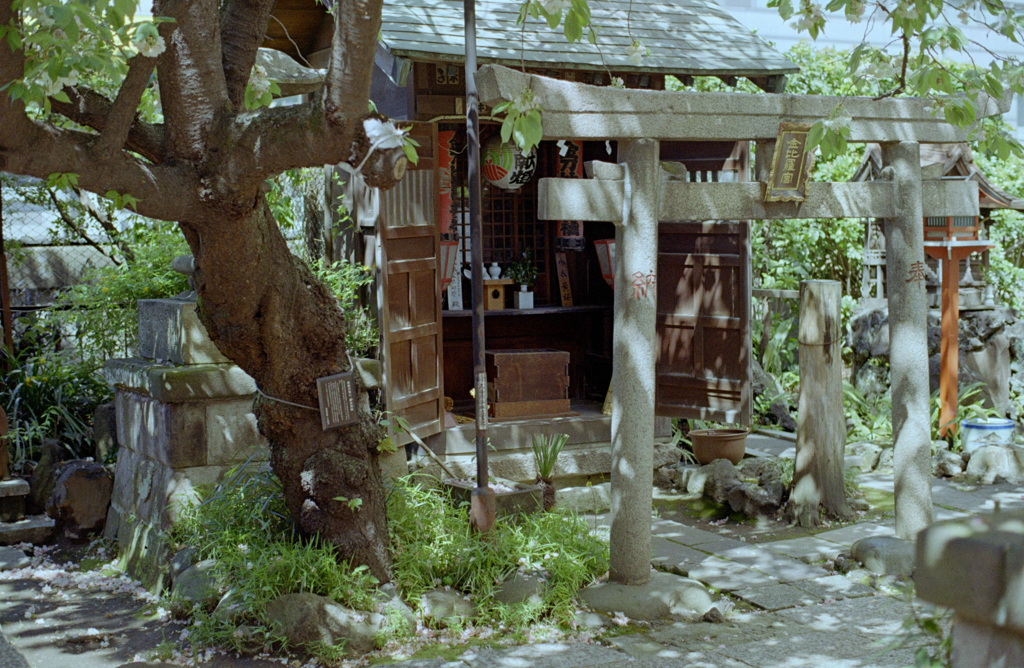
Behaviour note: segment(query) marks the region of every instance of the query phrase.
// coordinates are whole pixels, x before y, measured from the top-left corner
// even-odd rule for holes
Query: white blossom
[[[373,147],[386,149],[401,148],[404,136],[409,131],[397,128],[392,121],[383,122],[377,119],[369,118],[364,120],[364,130]]]
[[[269,79],[265,68],[260,65],[254,65],[249,80],[249,85],[257,96],[261,96],[270,89],[271,83]]]
[[[571,6],[571,0],[539,0],[540,6],[549,14],[555,14],[561,11],[568,10]]]
[[[160,55],[166,50],[166,46],[163,37],[158,35],[154,36],[146,36],[143,40],[134,43],[137,49],[140,54],[146,57],[154,58]]]
[[[628,58],[633,64],[637,66],[641,65],[643,57],[650,55],[649,51],[639,40],[635,40],[628,49]]]

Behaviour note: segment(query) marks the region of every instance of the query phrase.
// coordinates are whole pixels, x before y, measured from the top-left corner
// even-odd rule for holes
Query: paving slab
[[[717,533],[706,531],[667,519],[658,519],[652,522],[652,531],[654,535],[682,544],[691,546],[696,544],[712,542],[721,538]]]
[[[793,586],[826,600],[838,600],[846,598],[854,598],[874,595],[877,591],[870,587],[854,581],[842,575],[835,574],[821,578],[792,582]]]
[[[737,590],[730,593],[764,610],[774,611],[798,606],[811,605],[822,602],[822,598],[789,584],[779,583],[756,588]]]
[[[831,603],[803,608],[793,608],[775,613],[780,617],[818,631],[829,633],[843,633],[854,632],[873,637],[895,637],[902,631],[903,621],[913,613],[910,603],[904,600],[888,596],[877,595],[860,598],[848,598]]]
[[[727,656],[755,658],[762,668],[777,667],[794,668],[803,667],[854,668],[869,667],[883,668],[907,666],[906,653],[899,654],[886,650],[883,644],[873,645],[870,639],[856,633],[832,633],[806,629],[800,629],[795,631],[783,630],[776,638],[749,643],[727,646],[720,651]],[[911,652],[909,665],[913,665],[913,656]]]
[[[650,639],[644,635],[627,635],[610,638],[607,642],[624,652],[634,659],[629,666],[665,666],[665,668],[676,668],[680,666],[691,668],[749,668],[750,664],[724,655],[710,649],[693,650],[689,648],[667,645]]]
[[[778,581],[756,569],[715,556],[711,556],[689,571],[688,576],[723,591],[731,591],[769,585]]]
[[[841,550],[834,542],[822,539],[815,536],[804,536],[799,538],[762,543],[761,547],[783,555],[797,559],[803,562],[812,564],[835,558]]]
[[[868,522],[863,522],[845,527],[816,534],[817,538],[839,544],[843,546],[848,547],[858,540],[870,536],[891,536],[895,534],[895,527]]]
[[[656,568],[680,574],[685,574],[704,560],[710,558],[708,554],[694,549],[665,539],[658,536],[652,536],[652,565]]]
[[[715,536],[714,538],[698,542],[694,542],[686,543],[690,546],[707,553],[718,554],[731,550],[747,546],[747,542],[722,536]]]
[[[783,582],[828,576],[828,572],[820,568],[812,566],[798,560],[778,554],[761,546],[745,545],[720,552],[717,556],[750,566],[770,576],[774,579]]]
[[[487,649],[460,657],[462,663],[472,668],[569,668],[577,666],[610,666],[629,662],[630,656],[618,650],[598,645],[554,643],[542,643],[500,650]]]

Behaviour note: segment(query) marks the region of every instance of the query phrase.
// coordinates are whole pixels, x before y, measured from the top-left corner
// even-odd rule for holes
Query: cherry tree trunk
[[[346,323],[335,298],[290,251],[264,199],[259,197],[253,210],[236,217],[226,216],[217,221],[203,220],[201,225],[180,224],[194,255],[197,268],[193,276],[201,319],[220,350],[254,378],[260,390],[255,407],[260,432],[271,442],[271,465],[282,483],[289,511],[303,532],[324,538],[355,564],[365,564],[381,582],[391,579],[391,563],[388,551],[384,490],[376,454],[380,431],[366,413],[354,425],[326,431],[321,428],[316,385],[316,379],[350,369],[345,342]]]

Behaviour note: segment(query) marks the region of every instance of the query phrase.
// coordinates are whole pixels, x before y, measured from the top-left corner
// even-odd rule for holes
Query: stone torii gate
[[[538,217],[558,220],[609,221],[616,223],[616,259],[614,291],[612,453],[611,578],[625,585],[644,585],[650,578],[653,447],[655,410],[656,304],[650,299],[631,299],[631,275],[649,276],[657,269],[658,223],[692,220],[726,220],[869,217],[886,219],[887,275],[903,279],[890,282],[889,300],[897,536],[910,538],[932,520],[925,286],[917,277],[924,260],[923,217],[929,215],[978,215],[977,183],[921,181],[919,142],[946,143],[965,141],[967,133],[944,122],[923,100],[850,98],[758,94],[674,92],[608,88],[556,80],[492,65],[481,68],[478,80],[481,103],[491,106],[514,99],[529,86],[543,109],[543,139],[618,140],[620,166],[608,165],[595,170],[595,179],[541,179]],[[863,183],[808,183],[804,203],[763,203],[762,193],[780,122],[812,123],[830,116],[839,107],[849,119],[850,142],[881,142],[888,180]],[[663,182],[659,161],[659,141],[756,140],[756,182],[718,183]],[[1005,112],[994,99],[979,100],[979,118]]]

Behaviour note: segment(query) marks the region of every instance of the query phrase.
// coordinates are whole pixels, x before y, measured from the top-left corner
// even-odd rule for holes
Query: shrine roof
[[[476,0],[478,62],[532,67],[545,66],[561,69],[673,74],[681,76],[705,75],[763,77],[799,72],[799,68],[711,0],[604,0],[590,3],[593,23],[599,31],[596,46],[584,40],[571,45],[559,31],[551,31],[543,20],[528,18],[524,26],[516,26],[521,0]],[[415,60],[463,61],[464,50],[463,0],[405,0],[401,2],[385,2],[383,9],[382,41],[393,54]],[[629,59],[629,47],[637,39],[650,51],[638,65]]]
[[[1008,208],[1020,210],[1024,209],[1024,200],[1000,189],[987,178],[974,161],[972,152],[969,146],[963,143],[952,144],[921,144],[921,155],[922,177],[928,179],[970,180],[978,183],[980,199],[980,208],[985,209],[995,209]],[[883,167],[881,147],[873,143],[866,146],[863,161],[850,181],[870,181],[878,178]]]

